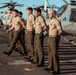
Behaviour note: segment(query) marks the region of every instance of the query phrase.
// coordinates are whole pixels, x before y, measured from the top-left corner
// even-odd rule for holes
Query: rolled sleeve
[[[57,30],[61,30],[61,26],[60,21],[56,21],[56,24]]]
[[[41,19],[41,25],[42,27],[46,25],[45,24],[44,19]]]

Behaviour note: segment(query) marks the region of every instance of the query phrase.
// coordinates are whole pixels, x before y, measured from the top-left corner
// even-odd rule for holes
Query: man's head
[[[30,6],[29,8],[26,9],[26,13],[29,15],[32,14],[33,10]]]
[[[49,18],[51,19],[56,17],[56,11],[54,10],[50,10],[49,13]]]
[[[18,10],[14,9],[12,13],[14,17],[18,16]]]
[[[12,14],[13,9],[9,9],[8,12],[8,14]]]
[[[40,8],[36,8],[34,11],[34,12],[35,17],[39,17],[37,16],[41,15],[41,9]]]
[[[23,14],[20,10],[18,13],[19,18],[20,16],[21,18]]]

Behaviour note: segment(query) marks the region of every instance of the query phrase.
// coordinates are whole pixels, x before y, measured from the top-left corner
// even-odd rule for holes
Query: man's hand
[[[60,30],[62,29],[58,30],[58,35],[60,36],[62,34],[62,30]]]
[[[26,29],[25,25],[23,25],[23,28]]]
[[[9,33],[11,31],[8,30],[5,32]]]
[[[33,29],[37,28],[35,26],[35,25],[32,25]]]
[[[44,26],[43,29],[44,32],[47,28],[47,26]]]

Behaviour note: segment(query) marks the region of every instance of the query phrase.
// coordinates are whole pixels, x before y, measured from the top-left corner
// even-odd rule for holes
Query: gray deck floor
[[[49,72],[43,70],[43,68],[47,66],[48,62],[47,49],[47,38],[45,38],[44,47],[45,60],[44,58],[45,62],[45,66],[40,68],[35,65],[37,64],[33,64],[27,61],[24,56],[22,56],[16,52],[14,51],[11,56],[5,56],[7,55],[3,54],[3,51],[7,51],[8,49],[8,43],[9,45],[8,40],[8,33],[7,35],[6,30],[0,29],[0,75],[52,75],[50,71],[47,71]],[[60,42],[59,53],[60,60],[60,64],[61,74],[59,75],[76,75],[76,47],[71,44],[63,39],[63,36]],[[26,68],[35,68],[35,70],[33,71],[27,71],[23,70]]]

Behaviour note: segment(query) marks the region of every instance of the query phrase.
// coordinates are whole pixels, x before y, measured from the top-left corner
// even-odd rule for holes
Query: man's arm
[[[62,30],[60,28],[58,31],[58,35],[60,36],[62,34]]]
[[[44,32],[47,28],[46,24],[43,18],[41,19],[41,23],[43,30]]]
[[[58,32],[58,36],[60,36],[62,34],[62,30],[60,21],[57,21],[56,24]]]
[[[47,26],[45,24],[43,27],[43,31],[47,30]]]
[[[24,29],[26,29],[26,28],[23,21],[19,18],[19,21]]]
[[[10,15],[10,19],[9,23],[10,27],[12,24],[12,17],[13,19],[12,15]]]
[[[8,30],[6,31],[9,32],[14,28],[13,26]]]

